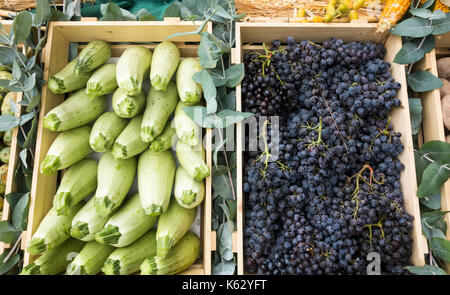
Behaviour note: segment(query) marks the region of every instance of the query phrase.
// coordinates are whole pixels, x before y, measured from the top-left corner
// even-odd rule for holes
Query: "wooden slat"
[[[440,93],[439,88],[431,91],[422,93],[419,94],[421,98],[423,110],[422,109],[423,119],[422,125],[423,127],[423,143],[434,140],[445,141],[445,132],[444,128]],[[426,55],[419,67],[420,69],[429,71],[432,75],[438,76],[436,58],[436,54],[439,48],[437,48]],[[450,180],[448,180],[441,189],[441,211],[450,211]],[[447,239],[450,239],[450,214],[446,214],[444,218],[448,226],[446,235]],[[445,263],[446,272],[450,272],[450,263]],[[446,48],[438,51],[443,52],[447,52],[448,56],[450,56],[450,51]],[[450,44],[450,35],[447,34],[445,40],[449,39],[449,46]]]
[[[144,46],[154,48],[154,44],[147,44],[151,42],[160,42],[174,32],[193,31],[196,27],[190,22],[183,22],[173,19],[169,22],[52,22],[49,29],[48,41],[45,52],[45,60],[44,79],[46,80],[67,64],[68,60],[69,44],[73,42],[87,42],[97,39],[102,39],[112,43],[117,42],[135,43],[146,42]],[[42,94],[41,110],[39,120],[36,145],[38,147],[35,158],[32,184],[28,231],[23,243],[24,246],[31,239],[32,235],[41,221],[52,205],[53,197],[56,191],[57,183],[57,173],[52,176],[42,175],[39,170],[40,164],[57,134],[44,129],[42,122],[44,115],[51,109],[63,101],[63,95],[54,95],[45,85]],[[211,274],[211,229],[212,175],[206,179],[206,190],[205,199],[202,204],[201,227],[202,254],[200,259],[182,274]],[[183,36],[172,41],[180,42],[182,56],[196,56],[198,45],[186,45],[185,42],[199,42],[198,36]],[[205,139],[206,161],[208,166],[212,172],[212,129],[206,129]],[[112,56],[119,56],[126,48],[132,46],[125,44],[112,44]],[[31,263],[35,258],[25,251],[24,265]],[[212,33],[212,26],[210,22],[205,29]]]
[[[395,130],[402,133],[401,139],[405,150],[400,154],[399,159],[405,166],[405,170],[401,174],[402,192],[404,196],[405,208],[408,213],[414,216],[414,227],[412,231],[413,243],[413,253],[411,260],[416,265],[425,265],[424,254],[428,252],[426,241],[422,234],[420,216],[419,202],[416,193],[417,189],[410,118],[406,78],[404,66],[393,63],[393,59],[402,46],[401,37],[391,35],[385,42],[387,53],[384,59],[392,64],[391,69],[392,75],[402,86],[398,96],[403,106],[391,112],[391,121]],[[290,23],[286,24],[278,23],[237,23],[236,28],[236,49],[240,54],[241,63],[243,51],[258,49],[259,45],[253,44],[249,46],[243,44],[254,43],[261,43],[271,41],[275,39],[284,40],[290,35],[297,40],[303,40],[307,39],[318,42],[331,38],[339,38],[345,41],[375,41],[384,40],[386,36],[380,36],[376,34],[376,24],[324,24]],[[238,274],[244,274],[243,240],[244,218],[244,199],[242,190],[243,172],[243,132],[240,122],[237,126],[237,227],[238,240],[237,242]],[[236,109],[240,112],[242,99],[239,85],[236,90]]]
[[[216,251],[217,249],[217,233],[216,231],[212,231],[211,234],[211,251]]]

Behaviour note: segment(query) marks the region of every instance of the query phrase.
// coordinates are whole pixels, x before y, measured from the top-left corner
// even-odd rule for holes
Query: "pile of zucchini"
[[[0,218],[1,220],[3,209],[4,197],[6,186],[9,159],[10,157],[10,149],[12,138],[12,129],[4,132],[0,132]],[[12,103],[17,103],[17,92],[10,92],[4,88],[0,86],[0,95],[1,115],[5,116],[6,115],[14,116],[16,115],[14,111],[17,108],[12,108]],[[4,67],[0,65],[0,79],[8,80],[12,80],[12,74]]]
[[[79,55],[58,73],[49,79],[48,86],[53,93],[64,93],[73,92],[64,102],[48,112],[43,119],[44,128],[60,132],[52,144],[40,166],[41,174],[51,175],[60,170],[66,169],[54,198],[53,206],[44,218],[27,246],[27,251],[33,255],[41,255],[34,263],[27,265],[20,274],[57,274],[63,272],[72,275],[104,273],[110,275],[124,275],[139,272],[149,275],[175,274],[186,269],[196,261],[200,252],[200,239],[189,230],[197,215],[197,209],[205,195],[205,178],[211,173],[205,162],[205,152],[202,145],[201,128],[189,118],[181,106],[199,104],[202,96],[202,88],[191,77],[201,69],[197,58],[185,58],[180,61],[180,50],[171,42],[160,43],[153,51],[141,46],[132,46],[125,50],[117,63],[105,63],[111,58],[111,50],[108,43],[101,41],[92,41],[81,51]],[[151,88],[146,95],[142,87],[144,80],[150,76]],[[112,94],[112,111],[107,111],[109,101],[106,94]],[[138,193],[130,192],[137,175]],[[99,161],[89,157],[94,152],[102,153]],[[171,80],[176,73],[176,81]]]

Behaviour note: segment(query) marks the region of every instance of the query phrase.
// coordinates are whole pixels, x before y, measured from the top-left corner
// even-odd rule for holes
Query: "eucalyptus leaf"
[[[233,195],[233,191],[231,188],[231,184],[230,179],[228,173],[224,173],[226,174],[219,175],[215,175],[212,180],[213,184],[214,191],[215,191],[224,199],[228,199],[232,200],[236,198]],[[236,192],[236,171],[235,169],[231,171],[231,177],[233,181],[234,192]]]
[[[412,15],[422,18],[426,18],[428,19],[431,15],[432,17],[432,12],[429,10],[425,8],[414,8],[409,10]]]
[[[215,69],[210,69],[212,70],[209,70],[210,75],[214,82],[214,85],[217,87],[225,86],[227,82],[227,80],[226,76],[223,76],[222,73]]]
[[[216,167],[217,168],[218,163],[217,156],[219,151],[222,150],[224,146],[228,140],[228,139],[224,138],[226,139],[221,140],[215,147],[213,153],[213,160],[214,164]]]
[[[25,193],[20,199],[17,203],[12,213],[12,223],[13,225],[16,229],[21,231],[26,230],[27,226],[28,215],[29,203],[29,193]]]
[[[440,88],[444,85],[443,84],[440,79],[433,75],[427,71],[420,70],[411,74],[407,74],[407,81],[412,90],[416,92],[425,92]]]
[[[33,24],[36,26],[40,26],[50,18],[51,12],[48,0],[36,0],[36,13],[33,19]]]
[[[431,20],[435,20],[444,19],[446,18],[446,14],[441,10],[435,10],[429,18]]]
[[[210,68],[215,68],[217,64],[217,62],[220,58],[220,55],[214,54],[212,50],[218,47],[211,41],[209,37],[209,33],[205,32],[201,32],[201,41],[198,48],[198,55],[200,59],[200,63],[202,67],[207,69]]]
[[[441,208],[441,194],[439,193],[437,194],[435,194],[421,198],[420,199],[421,204],[422,204],[430,209],[435,210],[437,210]]]
[[[20,118],[14,116],[8,115],[3,115],[1,116],[0,117],[0,132],[2,132],[10,130],[15,127],[19,125],[20,121]]]
[[[242,80],[244,77],[244,64],[237,64],[230,67],[225,71],[227,79],[227,83],[226,86],[230,88],[233,88],[240,84]]]
[[[20,124],[21,126],[25,124],[29,121],[33,119],[35,115],[35,114],[34,110],[33,112],[25,114],[20,117]]]
[[[236,265],[234,262],[235,261],[222,261],[218,264],[213,266],[212,273],[214,275],[233,275],[235,271]]]
[[[429,141],[422,145],[422,146],[419,151],[420,155],[426,155],[434,160],[439,162],[443,164],[450,164],[450,144],[442,141],[434,140],[433,141]]]
[[[19,154],[19,157],[22,163],[25,167],[26,168],[28,168],[27,157],[27,149],[23,149]]]
[[[28,131],[27,137],[23,145],[24,150],[25,149],[28,149],[32,147],[34,147],[36,141],[36,137],[38,122],[38,117],[39,116],[35,115],[32,121],[32,125],[29,132]]]
[[[9,271],[16,265],[17,265],[20,259],[20,254],[15,254],[11,255],[7,261],[5,263],[3,262],[6,257],[7,257],[8,253],[8,251],[3,251],[5,252],[0,255],[0,275],[4,275],[5,274]]]
[[[422,120],[422,106],[421,99],[419,98],[409,98],[409,106],[411,119],[412,133],[413,135],[417,134],[420,128]]]
[[[432,26],[433,28],[433,30],[432,34],[435,35],[440,35],[450,32],[450,13],[445,13],[445,18],[433,20]]]
[[[429,35],[423,38],[415,38],[409,42],[413,43],[416,47],[420,47],[426,53],[428,53],[435,48],[435,38],[433,35]]]
[[[446,262],[450,262],[450,241],[446,240],[445,236],[442,238],[432,238],[433,253],[441,259],[445,261]]]
[[[435,0],[428,0],[420,6],[423,8],[428,8],[432,6],[434,4]],[[415,2],[416,1],[411,1],[411,7],[413,7],[413,6]]]
[[[440,189],[450,176],[450,170],[446,169],[445,165],[440,165],[437,161],[429,165],[424,171],[422,177],[422,181],[419,186],[417,192],[417,196],[420,198],[431,195],[439,193]]]
[[[421,155],[420,155],[419,151],[414,151],[415,162],[416,172],[416,179],[418,184],[420,184],[422,179],[422,176],[423,172],[425,169],[431,162],[427,160]]]
[[[197,83],[201,84],[203,92],[203,95],[206,101],[207,106],[206,111],[207,109],[207,114],[211,114],[216,112],[217,108],[217,100],[216,102],[217,95],[216,86],[215,88],[214,82],[209,73],[207,70],[201,70],[193,75],[192,78]]]
[[[7,221],[1,221],[0,224],[0,241],[9,244],[13,243],[19,236],[21,232],[16,229]]]
[[[411,42],[407,42],[409,43],[405,43],[401,49],[396,55],[393,61],[396,63],[401,64],[410,64],[416,62],[420,60],[424,57],[425,53],[425,51],[417,46]]]
[[[411,17],[401,22],[394,27],[391,31],[393,34],[405,37],[413,37],[415,38],[424,37],[432,33],[435,29],[430,25],[428,20],[422,18],[416,17]]]
[[[17,44],[26,41],[26,40],[30,34],[32,25],[32,16],[29,11],[25,10],[23,10],[16,15],[14,19],[12,27],[13,37],[13,44]]]
[[[0,64],[5,66],[6,65],[12,65],[16,57],[15,51],[16,50],[12,48],[7,46],[0,46]]]
[[[408,266],[404,268],[408,270],[408,271],[414,274],[421,275],[447,275],[447,273],[442,269],[436,266],[426,265],[424,266]]]
[[[12,75],[14,80],[19,81],[21,79],[22,73],[19,65],[16,58],[15,60],[14,58],[12,70]]]

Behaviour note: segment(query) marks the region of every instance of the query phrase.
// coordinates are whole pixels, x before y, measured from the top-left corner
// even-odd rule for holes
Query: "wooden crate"
[[[410,120],[406,78],[404,66],[392,62],[396,54],[402,47],[401,38],[393,35],[388,37],[376,35],[376,24],[363,23],[357,24],[330,24],[286,23],[236,23],[236,55],[232,60],[236,63],[241,63],[245,53],[251,50],[262,49],[261,43],[270,42],[275,39],[284,40],[290,35],[297,40],[310,40],[314,42],[320,42],[334,37],[342,39],[346,42],[363,40],[380,42],[380,36],[384,40],[387,51],[385,60],[391,63],[391,69],[392,75],[402,86],[398,96],[403,106],[392,111],[391,116],[391,121],[397,131],[402,133],[401,139],[405,149],[399,156],[400,161],[405,165],[405,169],[401,174],[401,184],[405,202],[405,210],[414,217],[414,227],[412,231],[413,243],[413,253],[411,258],[414,265],[424,265],[424,254],[428,252],[427,244],[425,238],[422,234],[419,205],[416,195],[417,188]],[[237,245],[238,275],[244,274],[243,234],[244,230],[244,199],[242,187],[243,183],[243,139],[242,124],[238,122],[237,127],[237,200]],[[240,85],[236,91],[236,109],[241,112],[242,108]]]
[[[44,79],[46,80],[60,70],[68,63],[69,49],[69,42],[87,42],[98,39],[107,41],[112,44],[112,55],[117,57],[130,45],[114,44],[115,43],[132,43],[136,44],[153,42],[158,43],[163,41],[171,34],[195,31],[201,23],[185,22],[171,18],[161,22],[98,22],[94,21],[84,22],[52,22],[49,28],[47,44],[45,50],[45,60]],[[45,85],[42,92],[42,98],[36,142],[37,150],[35,155],[27,234],[22,244],[23,249],[30,240],[44,216],[52,206],[54,196],[57,189],[57,175],[49,176],[41,174],[39,170],[40,165],[57,134],[43,128],[43,117],[51,109],[63,102],[64,95],[55,95]],[[201,236],[203,251],[200,259],[182,274],[211,274],[211,177],[207,177],[206,182],[206,196],[202,206],[201,219]],[[179,42],[181,55],[185,57],[197,55],[197,49],[200,39],[199,35],[188,35],[172,38],[172,42]],[[206,129],[207,152],[207,163],[211,170],[212,157],[211,152],[211,129]],[[25,251],[24,260],[24,266],[30,263],[36,258]],[[208,24],[205,29],[212,31],[212,25]]]
[[[418,135],[423,143],[434,140],[445,141],[445,128],[443,122],[440,93],[439,88],[428,92],[418,93],[419,97],[421,98],[423,110],[422,132]],[[436,60],[442,57],[450,56],[450,34],[446,34],[438,37],[436,41],[436,48],[426,55],[421,61],[416,64],[415,69],[428,71],[433,75],[438,76],[437,65]],[[441,189],[441,211],[450,211],[450,180],[448,180]],[[447,239],[450,239],[450,214],[445,214],[445,220],[448,226],[446,235]],[[446,263],[445,267],[447,272],[450,272],[450,263]]]
[[[20,147],[18,146],[17,135],[20,127],[15,127],[12,132],[12,139],[10,155],[10,160],[8,168],[7,182],[6,184],[5,195],[17,191],[17,185],[14,179],[14,172],[16,169],[19,158]],[[9,206],[5,199],[4,203],[2,216],[1,221],[5,221],[9,219],[11,214]],[[9,33],[11,29],[12,25],[12,21],[0,21],[3,30]],[[11,248],[12,245],[6,244],[0,241],[0,255],[4,251]],[[22,93],[20,93],[17,98],[19,102],[22,98]],[[20,107],[16,116],[20,116],[21,112],[21,108]]]

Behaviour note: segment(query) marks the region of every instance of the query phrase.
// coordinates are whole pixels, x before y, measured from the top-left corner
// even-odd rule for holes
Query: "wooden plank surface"
[[[243,50],[253,50],[257,48],[257,44],[248,45],[246,44],[269,42],[275,39],[284,40],[290,35],[297,40],[303,40],[307,39],[318,42],[331,38],[340,38],[346,42],[355,40],[376,41],[385,40],[385,46],[387,50],[385,60],[390,62],[392,75],[402,86],[398,96],[403,106],[391,112],[391,121],[395,130],[402,133],[402,142],[405,148],[398,158],[405,165],[405,169],[401,174],[401,182],[405,203],[405,208],[408,213],[414,216],[414,227],[412,231],[413,243],[413,253],[411,260],[416,265],[425,265],[424,254],[428,252],[426,241],[421,228],[419,203],[416,193],[417,189],[410,118],[409,111],[406,77],[404,66],[392,63],[393,59],[402,46],[400,37],[392,35],[388,38],[375,34],[376,24],[309,24],[305,23],[299,24],[267,23],[237,23],[236,28],[236,51],[240,53],[239,62],[242,62]],[[237,159],[238,163],[237,170],[237,196],[238,202],[237,207],[238,249],[238,274],[244,274],[243,240],[244,218],[244,197],[242,192],[243,170],[243,158],[242,151],[243,135],[241,123],[237,125]],[[240,112],[242,100],[239,85],[236,90],[236,109]]]

